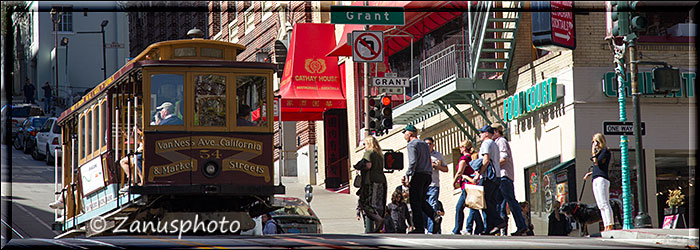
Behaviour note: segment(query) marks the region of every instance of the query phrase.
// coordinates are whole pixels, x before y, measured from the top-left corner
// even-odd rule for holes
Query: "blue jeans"
[[[45,97],[44,107],[45,111],[46,114],[50,114],[50,109],[52,105],[52,101],[53,97],[51,96],[47,97]]]
[[[500,226],[505,223],[504,219],[500,216],[500,212],[497,210],[498,198],[500,196],[500,192],[499,188],[500,178],[495,178],[491,180],[487,179],[483,181],[485,202],[486,202],[486,208],[485,225],[486,233],[488,233],[495,227]]]
[[[522,211],[518,202],[515,198],[514,193],[514,187],[513,182],[510,178],[506,177],[501,177],[499,186],[500,194],[498,203],[499,205],[498,209],[501,217],[506,218],[507,214],[506,203],[510,209],[518,229],[523,230],[528,228],[526,224],[525,220],[522,214]]]
[[[472,209],[470,208],[469,214],[467,220],[466,230],[468,233],[472,233],[472,227],[473,223],[476,223],[476,231],[472,234],[476,235],[479,235],[484,233],[484,224],[482,218],[486,218],[485,217],[485,213],[483,210],[479,211],[480,210]],[[483,213],[483,217],[482,216]]]
[[[428,189],[426,196],[427,194],[427,199],[428,203],[435,211],[436,213],[438,210],[437,203],[439,195],[439,186],[429,186]],[[429,217],[426,213],[423,213],[424,222],[426,222],[427,229],[429,233],[432,233],[434,228],[434,223],[433,218]],[[441,232],[436,232],[439,233]]]

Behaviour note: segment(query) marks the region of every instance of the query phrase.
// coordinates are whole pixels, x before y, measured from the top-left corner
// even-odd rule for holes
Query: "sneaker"
[[[499,231],[507,226],[507,224],[505,221],[503,222],[489,231],[488,233],[489,235],[493,235],[499,232]]]
[[[525,233],[529,230],[526,228],[521,228],[523,229],[519,229],[515,232],[510,235],[512,236],[521,236],[525,235]]]
[[[64,205],[63,201],[59,200],[55,201],[49,204],[49,207],[52,209],[61,209],[65,206]]]
[[[118,191],[120,192],[118,193],[127,193],[129,191],[129,187],[130,186],[126,185]]]

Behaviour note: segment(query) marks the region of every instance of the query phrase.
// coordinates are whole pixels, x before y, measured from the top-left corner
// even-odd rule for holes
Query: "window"
[[[53,119],[46,121],[42,127],[41,126],[40,132],[49,132],[54,121]]]
[[[92,109],[92,124],[90,124],[92,131],[92,137],[93,139],[92,144],[92,148],[93,154],[97,153],[98,156],[99,154],[100,141],[99,131],[100,125],[101,127],[100,120],[99,108],[100,107],[96,106]]]
[[[85,156],[90,157],[92,153],[93,147],[93,130],[87,128],[91,128],[93,125],[93,114],[92,110],[89,110],[86,114],[86,121],[85,125],[86,131],[85,129],[86,134],[85,143]]]
[[[104,140],[99,140],[100,142],[99,147],[101,148],[107,145],[107,133],[106,129],[107,129],[106,123],[107,125],[107,109],[106,100],[103,100],[100,104],[99,110],[100,115],[99,130],[99,138],[104,138]]]
[[[151,117],[151,125],[183,125],[184,103],[184,76],[177,74],[153,74],[151,77],[151,104],[149,117]]]
[[[229,23],[229,42],[233,43],[237,43],[239,40],[238,30],[239,28],[236,21]]]
[[[85,138],[85,122],[86,122],[85,118],[85,114],[81,114],[80,118],[79,119],[79,131],[78,129],[79,136],[78,145],[79,151],[78,149],[79,154],[79,158],[81,162],[85,160],[86,153]]]
[[[210,74],[209,75],[200,75],[195,77],[194,82],[195,93],[194,110],[194,126],[203,126],[226,127],[226,76]]]
[[[212,48],[201,48],[201,56],[204,57],[223,58],[223,51],[222,49]]]
[[[224,30],[224,17],[226,14],[226,10],[224,7],[224,5],[225,1],[219,1],[220,11],[219,22],[219,26],[220,30]]]
[[[252,31],[255,27],[254,22],[254,16],[255,12],[253,11],[247,11],[245,14],[245,34],[247,34]]]
[[[56,19],[57,17],[57,26],[59,32],[71,32],[73,31],[72,26],[72,7],[60,6],[55,6],[56,10],[58,13]],[[54,31],[56,31],[55,29],[56,27],[54,27]]]
[[[237,96],[236,126],[254,126],[263,127],[267,126],[267,107],[266,103],[267,101],[266,94],[267,78],[263,76],[237,76],[236,92]]]
[[[190,47],[186,48],[175,48],[173,51],[175,57],[195,57],[196,55],[196,48]]]
[[[275,3],[277,2],[269,1],[261,1],[262,14],[262,18],[263,22],[265,20],[272,15],[272,11],[273,5],[277,4]]]

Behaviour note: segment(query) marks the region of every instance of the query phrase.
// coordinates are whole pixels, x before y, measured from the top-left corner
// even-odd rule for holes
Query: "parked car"
[[[10,115],[12,122],[12,139],[14,140],[16,137],[20,127],[23,123],[25,119],[31,116],[43,116],[44,112],[38,105],[34,104],[16,104],[12,105],[5,105],[2,109],[4,115],[9,107],[12,111]]]
[[[38,132],[36,136],[36,141],[34,149],[32,153],[32,157],[37,160],[44,158],[47,165],[51,165],[54,161],[56,155],[60,158],[61,156],[61,127],[57,123],[57,117],[53,117],[48,119]],[[54,150],[58,150],[56,154]]]
[[[275,206],[282,207],[272,212],[272,217],[282,228],[284,234],[302,233],[317,234],[322,234],[322,225],[319,218],[316,215],[307,202],[295,197],[275,197],[273,204]],[[253,219],[256,224],[255,228],[242,232],[241,235],[262,235],[262,231],[263,227],[260,216]]]
[[[307,202],[299,198],[293,197],[275,197],[274,204],[283,207],[272,212],[272,217],[282,228],[285,233],[303,233],[322,234],[322,225],[319,218],[316,215]]]
[[[18,131],[15,139],[14,140],[14,145],[15,149],[19,150],[23,150],[24,153],[30,153],[34,146],[35,141],[35,137],[39,130],[44,124],[49,117],[33,116],[25,119]]]

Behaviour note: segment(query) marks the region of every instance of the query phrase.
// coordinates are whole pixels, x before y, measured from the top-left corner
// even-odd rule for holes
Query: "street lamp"
[[[61,20],[61,18],[62,12],[57,12],[56,8],[52,8],[50,14],[51,12],[51,18],[54,25],[55,43],[54,51],[55,53],[55,95],[58,96],[58,50],[57,52],[58,45],[58,41],[57,37],[58,31],[57,25]]]
[[[107,25],[108,24],[108,20],[103,20],[101,24],[101,28],[103,47],[103,74],[104,78],[102,79],[106,79],[106,58],[105,53],[106,55],[105,48],[106,50],[105,40],[105,36],[104,29]]]
[[[67,37],[62,37],[60,45],[63,46],[65,46],[66,50],[65,61],[65,79],[68,84],[70,84],[70,82],[68,79],[68,48],[69,38]]]
[[[95,34],[100,33],[102,34],[103,54],[103,79],[106,79],[106,59],[105,54],[106,54],[105,50],[106,46],[105,41],[105,36],[104,29],[107,25],[108,24],[108,20],[103,20],[101,24],[101,31],[95,31],[79,32],[76,33],[80,34]]]

